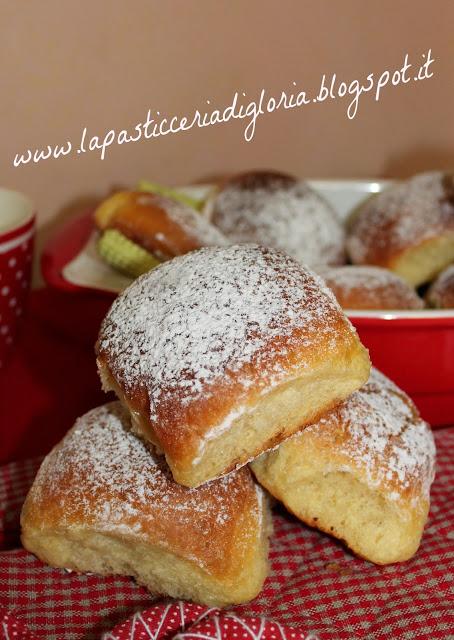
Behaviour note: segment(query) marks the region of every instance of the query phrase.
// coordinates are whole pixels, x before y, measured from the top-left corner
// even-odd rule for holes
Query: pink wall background
[[[432,168],[446,168],[454,166],[454,1],[436,0],[430,3],[414,0],[281,0],[276,2],[260,0],[130,0],[10,2],[0,1],[1,155],[1,185],[24,191],[36,202],[42,243],[51,228],[92,200],[103,196],[114,184],[132,185],[141,176],[171,184],[183,184],[242,169],[264,166],[313,177],[397,177]],[[431,47],[434,59],[432,80],[385,89],[378,103],[369,94],[361,99],[357,117],[351,121],[345,116],[348,100],[328,102],[301,110],[275,112],[259,119],[254,140],[247,144],[243,137],[244,123],[231,123],[109,149],[105,161],[93,153],[14,168],[11,161],[18,151],[78,140],[85,125],[92,134],[128,127],[144,118],[148,109],[184,115],[205,104],[206,99],[225,106],[236,90],[255,96],[263,87],[270,92],[291,88],[293,80],[301,87],[316,88],[323,73],[335,73],[349,80],[401,66],[406,51],[414,62]]]

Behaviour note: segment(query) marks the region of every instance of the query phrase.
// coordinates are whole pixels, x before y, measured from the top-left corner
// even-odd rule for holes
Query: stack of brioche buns
[[[368,354],[334,296],[319,276],[290,256],[254,243],[201,248],[167,261],[134,281],[114,302],[102,323],[96,348],[99,373],[105,390],[113,390],[119,400],[97,408],[77,420],[73,428],[44,460],[23,507],[21,522],[23,546],[51,565],[77,571],[129,575],[155,593],[221,606],[248,601],[260,592],[268,572],[268,539],[272,531],[268,491],[304,522],[341,539],[358,555],[380,564],[408,560],[417,550],[428,513],[435,452],[432,433],[409,398],[384,376],[371,369]]]

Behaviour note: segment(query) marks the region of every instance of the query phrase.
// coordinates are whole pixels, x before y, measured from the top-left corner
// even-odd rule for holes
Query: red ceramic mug
[[[0,188],[0,369],[5,362],[13,344],[17,330],[19,320],[23,313],[30,286],[35,226],[35,217],[34,208],[30,200],[20,193]]]

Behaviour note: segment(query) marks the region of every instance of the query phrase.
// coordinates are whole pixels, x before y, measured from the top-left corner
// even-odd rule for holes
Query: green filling
[[[137,277],[159,265],[160,261],[152,254],[127,238],[126,236],[116,229],[108,229],[103,232],[98,241],[97,247],[100,255],[110,266],[133,278]]]
[[[189,196],[188,195],[170,188],[145,180],[140,180],[137,187],[139,191],[149,192],[164,196],[189,206],[199,211],[201,210],[204,204],[204,200],[196,199]]]

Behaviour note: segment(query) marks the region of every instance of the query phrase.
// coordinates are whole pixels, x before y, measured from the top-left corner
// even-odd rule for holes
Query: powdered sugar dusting
[[[225,236],[201,214],[187,205],[183,203],[161,195],[149,193],[141,193],[137,199],[137,204],[144,206],[151,204],[159,207],[164,210],[169,218],[178,225],[201,246],[222,246],[230,243]]]
[[[387,308],[420,309],[424,307],[423,302],[412,288],[400,277],[387,269],[373,266],[359,266],[349,265],[347,266],[333,267],[323,266],[316,269],[334,293],[343,307],[348,309],[348,299],[354,296],[356,305],[362,304],[364,308]]]
[[[274,182],[271,176],[265,186],[261,180],[256,184],[243,185],[241,181],[233,181],[225,186],[216,197],[212,205],[212,220],[223,232],[227,237],[236,242],[255,242],[284,251],[301,262],[311,266],[317,264],[340,264],[345,262],[344,247],[344,228],[336,213],[328,203],[305,183],[292,180]]]
[[[445,185],[444,176],[441,172],[431,172],[418,175],[375,196],[366,203],[353,223],[347,244],[351,258],[355,263],[374,262],[373,257],[376,252],[383,252],[391,255],[410,246],[414,246],[449,229],[454,232],[454,198]]]
[[[172,478],[164,459],[156,455],[152,449],[130,432],[128,415],[118,401],[96,408],[77,420],[75,426],[44,461],[35,481],[34,490],[39,494],[47,493],[47,500],[56,488],[60,505],[68,505],[62,512],[62,525],[70,525],[76,512],[78,522],[82,521],[100,531],[108,531],[147,536],[149,530],[158,529],[168,520],[169,526],[184,531],[187,526],[189,539],[195,533],[203,538],[197,544],[206,545],[212,535],[218,536],[224,527],[227,536],[238,515],[239,505],[252,500],[257,523],[262,521],[262,493],[256,490],[247,470],[232,473],[193,490],[179,485]],[[192,545],[186,542],[189,554]]]
[[[431,306],[445,308],[454,308],[454,264],[453,264],[442,272],[433,283],[427,293],[427,300]]]
[[[219,394],[219,384],[225,389],[234,388],[246,397],[250,388],[259,389],[289,379],[304,366],[304,361],[293,362],[290,355],[304,347],[334,349],[346,338],[339,329],[339,322],[353,330],[341,311],[332,293],[318,276],[283,254],[254,245],[233,245],[226,248],[207,248],[173,259],[138,279],[114,302],[101,328],[98,350],[106,359],[113,375],[124,389],[145,388],[149,399],[150,420],[159,422],[159,429],[165,429],[168,417],[178,415],[179,423],[184,425],[184,412],[190,408],[192,402]]]
[[[430,488],[434,475],[435,447],[432,433],[428,425],[420,418],[416,408],[408,397],[393,383],[376,369],[373,369],[368,383],[315,425],[311,425],[308,429],[316,429],[323,433],[323,427],[332,419],[344,425],[347,437],[339,439],[336,445],[340,454],[347,455],[355,465],[366,471],[369,480],[372,484],[383,483],[393,483],[405,490],[416,483],[424,496],[428,498]]]

